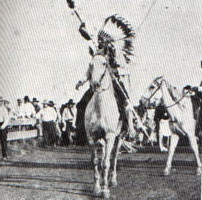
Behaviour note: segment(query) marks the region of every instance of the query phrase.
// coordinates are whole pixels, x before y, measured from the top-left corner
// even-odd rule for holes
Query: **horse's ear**
[[[89,46],[89,54],[93,57],[94,56],[94,52],[92,48]]]
[[[154,79],[156,80],[153,81],[158,81],[158,80],[163,78],[163,74],[162,76],[160,76]]]

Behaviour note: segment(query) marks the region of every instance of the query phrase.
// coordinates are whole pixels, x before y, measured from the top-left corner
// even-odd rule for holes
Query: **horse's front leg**
[[[160,151],[163,152],[167,152],[168,150],[169,149],[165,147],[163,143],[163,135],[160,131],[159,136],[159,143]]]
[[[104,198],[109,198],[110,196],[110,192],[108,186],[108,178],[110,166],[110,158],[111,154],[114,144],[115,138],[115,134],[113,133],[108,133],[105,138],[106,140],[105,153],[104,164],[103,169],[104,167],[103,179],[104,183],[103,188],[103,194]]]
[[[93,148],[92,157],[92,161],[94,169],[94,187],[93,192],[96,196],[100,194],[101,193],[100,180],[100,176],[98,166],[99,161],[98,158],[97,152],[97,148],[95,145]]]
[[[113,164],[112,168],[111,181],[111,185],[114,186],[112,187],[117,186],[117,162],[120,148],[122,144],[122,140],[120,136],[115,139],[117,139],[114,152],[113,159],[113,163],[111,164]]]
[[[100,142],[102,146],[101,148],[102,152],[101,163],[101,169],[103,170],[104,169],[104,165],[105,153],[106,153],[105,150],[105,145],[106,147],[104,139],[101,139]]]
[[[164,171],[164,175],[166,176],[170,175],[171,166],[174,153],[177,146],[179,140],[179,136],[178,135],[173,133],[171,136],[170,146],[169,150],[168,157],[165,170]]]
[[[197,163],[197,167],[198,165],[197,170],[197,175],[201,175],[202,173],[202,164],[200,160],[199,153],[198,145],[197,143],[196,136],[194,135],[188,135],[189,140],[190,144],[195,156]]]

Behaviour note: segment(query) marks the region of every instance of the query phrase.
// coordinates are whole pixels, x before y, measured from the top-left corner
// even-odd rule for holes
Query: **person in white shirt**
[[[0,137],[1,145],[3,160],[6,160],[7,158],[7,135],[8,131],[7,128],[9,121],[9,114],[7,109],[4,105],[4,101],[2,96],[0,96]]]
[[[73,99],[70,99],[66,105],[65,109],[63,110],[62,117],[62,122],[63,126],[62,130],[64,133],[64,143],[67,144],[73,144],[73,136],[75,132],[76,128],[75,124],[76,120],[76,111],[75,102],[74,104]]]
[[[49,106],[49,102],[46,100],[44,100],[43,103],[43,109],[40,110],[36,115],[36,116],[38,120],[39,118],[42,123],[42,129],[44,140],[46,145],[50,146],[54,146],[56,143],[56,133],[57,131],[56,126],[57,114],[54,108]]]
[[[57,108],[55,103],[53,101],[49,101],[49,106],[53,108],[54,108],[55,112],[57,113],[56,126],[56,131],[57,129],[56,134],[58,138],[57,139],[57,144],[61,143],[59,142],[62,134],[60,127],[61,122],[62,118],[61,120],[61,115],[58,108]]]
[[[28,96],[25,96],[24,99],[23,110],[25,118],[30,118],[35,117],[36,111],[35,113],[35,108],[34,107],[30,101]]]
[[[22,99],[17,99],[17,104],[13,112],[12,118],[17,119],[24,118],[24,108],[22,103]]]

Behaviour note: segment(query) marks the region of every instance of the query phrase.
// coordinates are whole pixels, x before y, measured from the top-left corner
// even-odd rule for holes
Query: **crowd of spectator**
[[[76,103],[71,99],[66,103],[59,107],[51,100],[45,100],[41,103],[35,96],[31,101],[28,95],[23,98],[18,98],[16,102],[16,106],[12,109],[10,107],[10,102],[2,98],[3,109],[5,107],[8,113],[8,119],[7,126],[9,129],[12,125],[12,129],[17,130],[13,127],[17,126],[19,130],[29,130],[30,128],[29,122],[34,120],[34,124],[32,128],[37,129],[39,137],[43,136],[44,145],[48,148],[49,147],[54,147],[59,144],[64,145],[68,145],[74,143],[73,137],[75,137],[75,133],[76,127],[75,129],[76,113]],[[19,122],[19,127],[18,125]]]

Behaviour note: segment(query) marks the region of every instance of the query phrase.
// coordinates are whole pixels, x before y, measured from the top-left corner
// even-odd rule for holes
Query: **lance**
[[[67,0],[67,3],[70,9],[73,9],[74,12],[78,18],[81,23],[83,23],[83,21],[78,13],[75,9],[75,5],[73,0]]]
[[[96,47],[95,43],[90,35],[86,29],[85,24],[85,22],[83,21],[75,7],[75,4],[73,0],[66,0],[69,8],[72,9],[75,14],[81,23],[79,30],[79,31],[84,38],[85,39],[89,41],[90,39],[95,47]]]

